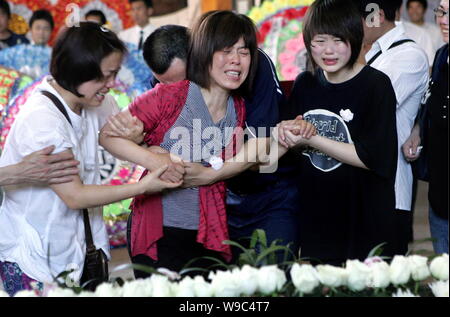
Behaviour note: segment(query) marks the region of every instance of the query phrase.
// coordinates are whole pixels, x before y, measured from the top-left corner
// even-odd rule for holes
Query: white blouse
[[[85,235],[82,211],[69,209],[53,190],[46,186],[15,185],[4,187],[4,196],[0,211],[0,261],[16,262],[24,273],[40,282],[52,282],[59,273],[72,269],[76,270],[70,277],[79,282],[84,262],[85,252]],[[71,148],[75,158],[79,161],[80,177],[85,184],[100,184],[98,149],[98,132],[106,121],[109,115],[117,113],[119,110],[113,97],[108,94],[100,107],[82,109],[81,116],[74,113],[52,86],[47,82],[51,77],[46,77],[25,104],[16,119],[8,136],[4,150],[0,159],[0,167],[20,162],[24,156],[50,145],[55,145],[55,154]],[[90,220],[94,242],[97,248],[102,248],[109,257],[109,243],[101,208],[89,209]],[[65,107],[72,122],[73,128],[57,107],[46,97],[39,92],[45,89],[59,98]]]

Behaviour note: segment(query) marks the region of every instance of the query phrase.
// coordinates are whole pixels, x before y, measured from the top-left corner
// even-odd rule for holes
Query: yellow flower
[[[288,0],[289,7],[295,7],[300,6],[300,4],[301,0]]]
[[[274,3],[270,1],[266,1],[262,4],[261,8],[265,17],[271,16],[272,15],[276,13],[277,9],[276,5],[274,5]]]
[[[248,16],[256,23],[257,23],[261,22],[264,18],[264,16],[262,12],[260,7],[253,7],[249,13]]]

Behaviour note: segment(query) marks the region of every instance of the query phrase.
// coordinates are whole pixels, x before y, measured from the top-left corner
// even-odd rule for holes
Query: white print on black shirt
[[[350,133],[346,124],[340,116],[327,110],[321,109],[315,109],[309,111],[304,114],[304,119],[312,124],[316,127],[318,135],[340,142],[353,143]],[[337,168],[342,165],[342,163],[327,155],[322,152],[312,148],[308,148],[301,153],[308,157],[313,165],[313,166],[322,171],[329,172]]]

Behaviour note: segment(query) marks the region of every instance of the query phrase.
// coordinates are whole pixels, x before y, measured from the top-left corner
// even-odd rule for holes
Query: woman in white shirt
[[[34,281],[40,291],[45,283],[51,283],[59,273],[74,269],[71,278],[78,283],[82,273],[86,250],[85,236],[82,209],[89,208],[89,217],[95,246],[102,249],[109,258],[109,244],[101,209],[96,207],[142,194],[154,193],[166,188],[179,186],[179,183],[167,183],[158,179],[165,167],[149,174],[138,183],[118,186],[100,186],[98,151],[98,133],[108,116],[119,111],[115,102],[107,93],[113,85],[121,64],[126,48],[113,32],[107,30],[94,23],[82,22],[79,27],[68,28],[58,39],[52,54],[50,73],[29,99],[13,125],[0,160],[0,167],[18,163],[27,155],[48,145],[55,145],[54,153],[71,152],[79,163],[80,173],[69,183],[53,184],[48,187],[36,185],[17,185],[4,187],[5,195],[0,211],[0,274],[6,291],[11,295],[22,289],[30,289]],[[71,122],[64,115],[43,91],[49,92],[61,102]]]

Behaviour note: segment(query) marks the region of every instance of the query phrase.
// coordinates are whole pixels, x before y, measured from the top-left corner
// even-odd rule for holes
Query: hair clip
[[[109,31],[110,30],[102,26],[100,26],[100,30],[103,32],[108,33]]]

